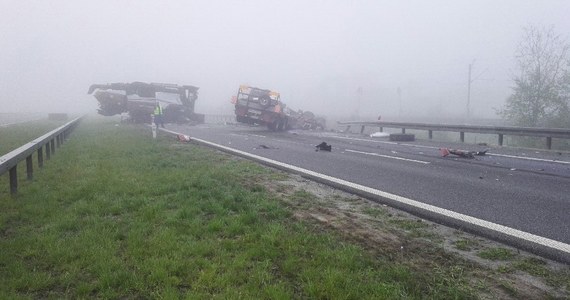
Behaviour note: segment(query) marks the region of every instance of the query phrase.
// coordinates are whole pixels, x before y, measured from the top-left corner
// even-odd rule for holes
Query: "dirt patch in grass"
[[[470,285],[477,289],[481,298],[519,299],[570,298],[570,269],[565,265],[544,259],[508,246],[458,230],[418,218],[412,215],[301,177],[297,175],[290,175],[264,184],[270,192],[278,195],[293,212],[293,216],[299,220],[312,224],[317,228],[341,235],[347,239],[357,243],[375,255],[386,257],[404,264],[429,276],[436,264],[457,266],[458,271],[468,273],[471,280]],[[540,272],[531,272],[537,269],[529,266],[529,262],[540,261]],[[496,256],[503,259],[508,253],[508,260],[498,260]]]

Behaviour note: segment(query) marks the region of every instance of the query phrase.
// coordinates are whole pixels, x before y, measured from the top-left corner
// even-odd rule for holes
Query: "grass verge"
[[[31,121],[19,124],[16,124],[5,127],[0,127],[0,156],[1,156],[46,133],[64,124],[62,121],[51,121],[46,119],[46,120]]]
[[[317,218],[321,223],[298,217],[299,210],[289,202],[301,203],[306,212],[314,215],[312,202],[318,198],[307,190],[292,192],[290,199],[283,199],[270,185],[286,179],[287,175],[236,158],[194,145],[177,143],[174,139],[162,136],[154,142],[145,128],[106,122],[96,123],[87,118],[32,182],[23,183],[16,198],[8,196],[6,185],[0,186],[0,292],[0,298],[204,298],[258,298],[281,299],[300,298],[341,299],[463,299],[478,298],[482,291],[493,288],[494,282],[473,282],[472,277],[487,278],[486,271],[446,253],[439,247],[408,238],[403,245],[394,239],[383,249],[371,249],[368,244],[335,229],[328,218]],[[367,210],[372,217],[389,218],[383,222],[409,233],[427,228],[423,222],[394,219],[380,207]],[[292,189],[286,185],[280,192],[287,193]],[[319,207],[321,215],[328,209]],[[347,213],[349,220],[356,215]]]

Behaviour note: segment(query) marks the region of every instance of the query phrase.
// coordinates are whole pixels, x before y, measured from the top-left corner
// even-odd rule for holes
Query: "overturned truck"
[[[198,96],[198,87],[187,85],[183,85],[160,83],[152,83],[134,82],[132,83],[124,83],[94,84],[89,87],[88,94],[93,94],[99,103],[98,113],[105,116],[112,116],[127,113],[130,120],[136,123],[146,123],[150,122],[152,113],[157,103],[163,107],[163,120],[167,123],[204,123],[204,114],[195,114],[194,110],[195,102]]]
[[[326,119],[317,117],[311,112],[298,110],[296,111],[287,107],[285,103],[281,102],[280,94],[274,91],[252,87],[245,85],[241,85],[236,96],[232,97],[232,102],[235,106],[236,121],[241,123],[265,125],[271,130],[276,131],[280,131],[290,129],[316,129],[321,130],[325,128]]]

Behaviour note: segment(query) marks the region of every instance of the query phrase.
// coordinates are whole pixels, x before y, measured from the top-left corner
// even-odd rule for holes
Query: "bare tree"
[[[553,126],[557,127],[570,126],[569,114],[570,76],[570,44],[559,35],[555,33],[553,27],[545,28],[540,28],[533,26],[524,28],[523,39],[519,45],[516,54],[517,72],[513,77],[514,82],[513,93],[507,100],[506,105],[499,111],[502,116],[521,126]]]

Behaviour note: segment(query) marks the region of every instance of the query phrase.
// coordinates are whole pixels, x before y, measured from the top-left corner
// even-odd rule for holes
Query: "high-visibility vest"
[[[154,113],[154,115],[162,115],[162,107],[159,105],[158,104],[155,108]]]

